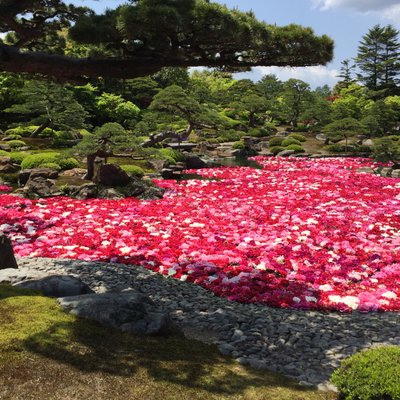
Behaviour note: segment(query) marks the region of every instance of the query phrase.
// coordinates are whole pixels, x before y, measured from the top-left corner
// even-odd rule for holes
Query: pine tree
[[[400,45],[398,36],[399,32],[390,25],[383,27],[376,25],[363,37],[358,48],[358,53],[356,59],[357,65],[361,72],[358,74],[358,78],[361,82],[365,83],[368,88],[373,90],[377,90],[394,87],[399,82],[400,66]]]
[[[350,62],[352,61],[348,59],[344,59],[341,63],[340,73],[336,76],[342,80],[339,83],[341,87],[346,87],[352,83],[354,82],[353,74],[356,67],[356,65]]]

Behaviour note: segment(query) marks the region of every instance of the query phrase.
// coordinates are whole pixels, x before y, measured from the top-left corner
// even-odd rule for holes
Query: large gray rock
[[[129,184],[131,180],[129,176],[122,168],[117,165],[113,164],[104,164],[99,166],[98,170],[94,179],[96,183],[111,187],[122,186]]]
[[[169,317],[167,313],[160,310],[157,307],[148,297],[132,290],[119,293],[113,293],[91,294],[57,299],[61,306],[67,311],[75,315],[97,321],[102,324],[114,327],[123,331],[135,334],[155,334],[167,328],[169,324]]]
[[[23,281],[27,280],[36,279],[40,279],[46,277],[47,275],[46,273],[30,269],[22,268],[18,269],[10,268],[0,270],[0,283],[5,284],[16,284]]]
[[[189,169],[195,169],[206,168],[207,166],[206,162],[196,155],[188,153],[185,153],[184,156],[185,156],[185,160],[186,168]]]
[[[79,279],[72,276],[64,275],[52,275],[37,279],[27,280],[14,284],[16,287],[41,291],[45,296],[56,297],[62,297],[75,296],[94,293],[87,284],[86,284]]]
[[[35,177],[30,177],[22,189],[17,189],[15,193],[22,193],[25,197],[34,198],[43,198],[56,196],[60,196],[62,193],[58,186],[56,185],[55,181],[39,176]]]
[[[279,157],[287,157],[295,154],[295,151],[293,150],[284,150],[280,152],[276,155]]]
[[[32,169],[26,169],[21,171],[19,175],[19,181],[20,185],[24,185],[27,183],[29,179],[33,179],[39,177],[45,178],[48,179],[57,179],[58,175],[58,171],[48,168],[34,168]]]

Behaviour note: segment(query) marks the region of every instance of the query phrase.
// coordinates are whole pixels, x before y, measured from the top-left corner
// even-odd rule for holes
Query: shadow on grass
[[[220,355],[215,347],[186,339],[182,335],[175,333],[165,336],[134,336],[116,331],[85,320],[78,319],[74,322],[54,324],[47,330],[31,336],[23,342],[24,348],[31,352],[73,367],[83,372],[100,372],[122,377],[132,377],[140,370],[145,370],[149,376],[157,382],[161,382],[183,386],[192,389],[202,390],[212,394],[227,395],[243,393],[247,389],[251,387],[272,387],[283,386],[299,390],[298,386],[292,381],[277,375],[238,366],[234,361]]]

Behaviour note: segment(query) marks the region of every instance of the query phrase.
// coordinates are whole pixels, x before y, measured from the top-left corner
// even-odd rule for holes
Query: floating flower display
[[[400,310],[400,179],[388,178],[357,172],[358,168],[373,165],[370,159],[292,159],[255,157],[262,169],[242,167],[205,169],[198,171],[205,179],[181,181],[155,181],[168,190],[163,200],[139,201],[133,198],[118,200],[91,199],[83,201],[63,197],[35,200],[21,199],[6,194],[0,195],[0,231],[11,237],[16,255],[108,261],[142,266],[177,279],[193,282],[233,301],[263,303],[270,306],[303,309],[351,311]]]

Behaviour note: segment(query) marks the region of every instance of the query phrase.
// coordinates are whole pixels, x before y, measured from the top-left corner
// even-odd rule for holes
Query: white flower
[[[317,298],[316,298],[312,296],[306,296],[305,298],[307,302],[316,302],[318,301]]]
[[[390,299],[396,299],[397,297],[397,296],[394,292],[388,291],[384,293],[383,292],[382,297],[384,297]]]
[[[319,286],[319,290],[324,292],[331,291],[333,290],[332,286],[328,284],[323,285]]]

